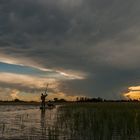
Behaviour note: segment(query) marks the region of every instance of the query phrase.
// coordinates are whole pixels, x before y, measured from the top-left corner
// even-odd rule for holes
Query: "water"
[[[41,111],[38,106],[20,105],[21,106],[12,105],[8,105],[2,106],[1,104],[0,109],[0,139],[4,140],[7,139],[11,139],[15,140],[18,139],[18,140],[22,139],[26,140],[27,139],[31,140],[48,139],[50,136],[49,132],[52,130],[54,125],[55,125],[57,112],[57,107],[51,110]]]
[[[40,111],[39,106],[27,105],[10,105],[0,106],[0,140],[140,140],[140,103],[134,104],[136,103],[108,103],[86,104],[78,104],[68,104],[61,106],[56,106],[56,108],[50,110]]]

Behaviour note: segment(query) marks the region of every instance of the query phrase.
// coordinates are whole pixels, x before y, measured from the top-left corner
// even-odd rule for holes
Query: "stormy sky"
[[[15,98],[19,98],[27,100],[39,99],[40,94],[44,89],[47,83],[49,83],[49,93],[50,97],[59,97],[72,99],[77,96],[100,97],[107,99],[118,99],[123,98],[123,93],[134,94],[136,88],[138,89],[137,96],[140,94],[139,90],[140,80],[140,67],[139,63],[140,53],[140,19],[139,15],[140,11],[140,0],[58,0],[1,0],[0,3],[0,100],[9,100]]]

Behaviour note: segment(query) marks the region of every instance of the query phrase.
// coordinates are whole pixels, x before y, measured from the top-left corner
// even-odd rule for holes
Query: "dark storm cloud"
[[[139,14],[140,10],[140,1],[136,0],[135,1],[129,0],[76,0],[78,1],[70,0],[50,0],[52,1],[46,0],[4,0],[0,2],[0,53],[9,55],[13,57],[25,58],[33,61],[47,68],[66,70],[77,71],[87,74],[86,79],[61,82],[61,90],[69,94],[80,94],[92,96],[99,96],[109,98],[118,98],[120,92],[129,86],[139,84],[139,69],[140,69],[138,60],[140,56],[140,49],[139,44],[140,30],[139,26],[140,22]]]

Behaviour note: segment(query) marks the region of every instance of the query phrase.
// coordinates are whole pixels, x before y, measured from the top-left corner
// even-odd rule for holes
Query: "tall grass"
[[[11,111],[3,112],[1,107],[0,124],[0,139],[11,139],[34,140],[140,140],[140,103],[115,103],[104,102],[102,103],[83,103],[65,104],[61,106],[57,106],[57,107],[51,110],[40,111],[39,109],[27,109],[26,105],[25,110],[23,106],[20,111],[13,111],[13,105]]]
[[[65,138],[73,140],[121,140],[136,139],[140,139],[140,103],[90,103],[84,104],[86,103],[78,103],[76,104],[71,104],[65,105],[59,108],[59,112],[56,125],[58,129],[59,134],[63,135],[63,138]]]

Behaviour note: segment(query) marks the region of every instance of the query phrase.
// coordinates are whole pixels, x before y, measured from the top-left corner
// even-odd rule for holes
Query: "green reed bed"
[[[63,136],[63,139],[80,140],[119,140],[136,139],[140,139],[140,103],[119,103],[113,102],[115,103],[104,102],[106,103],[81,103],[67,104],[59,108],[56,127],[57,127],[57,132]]]

